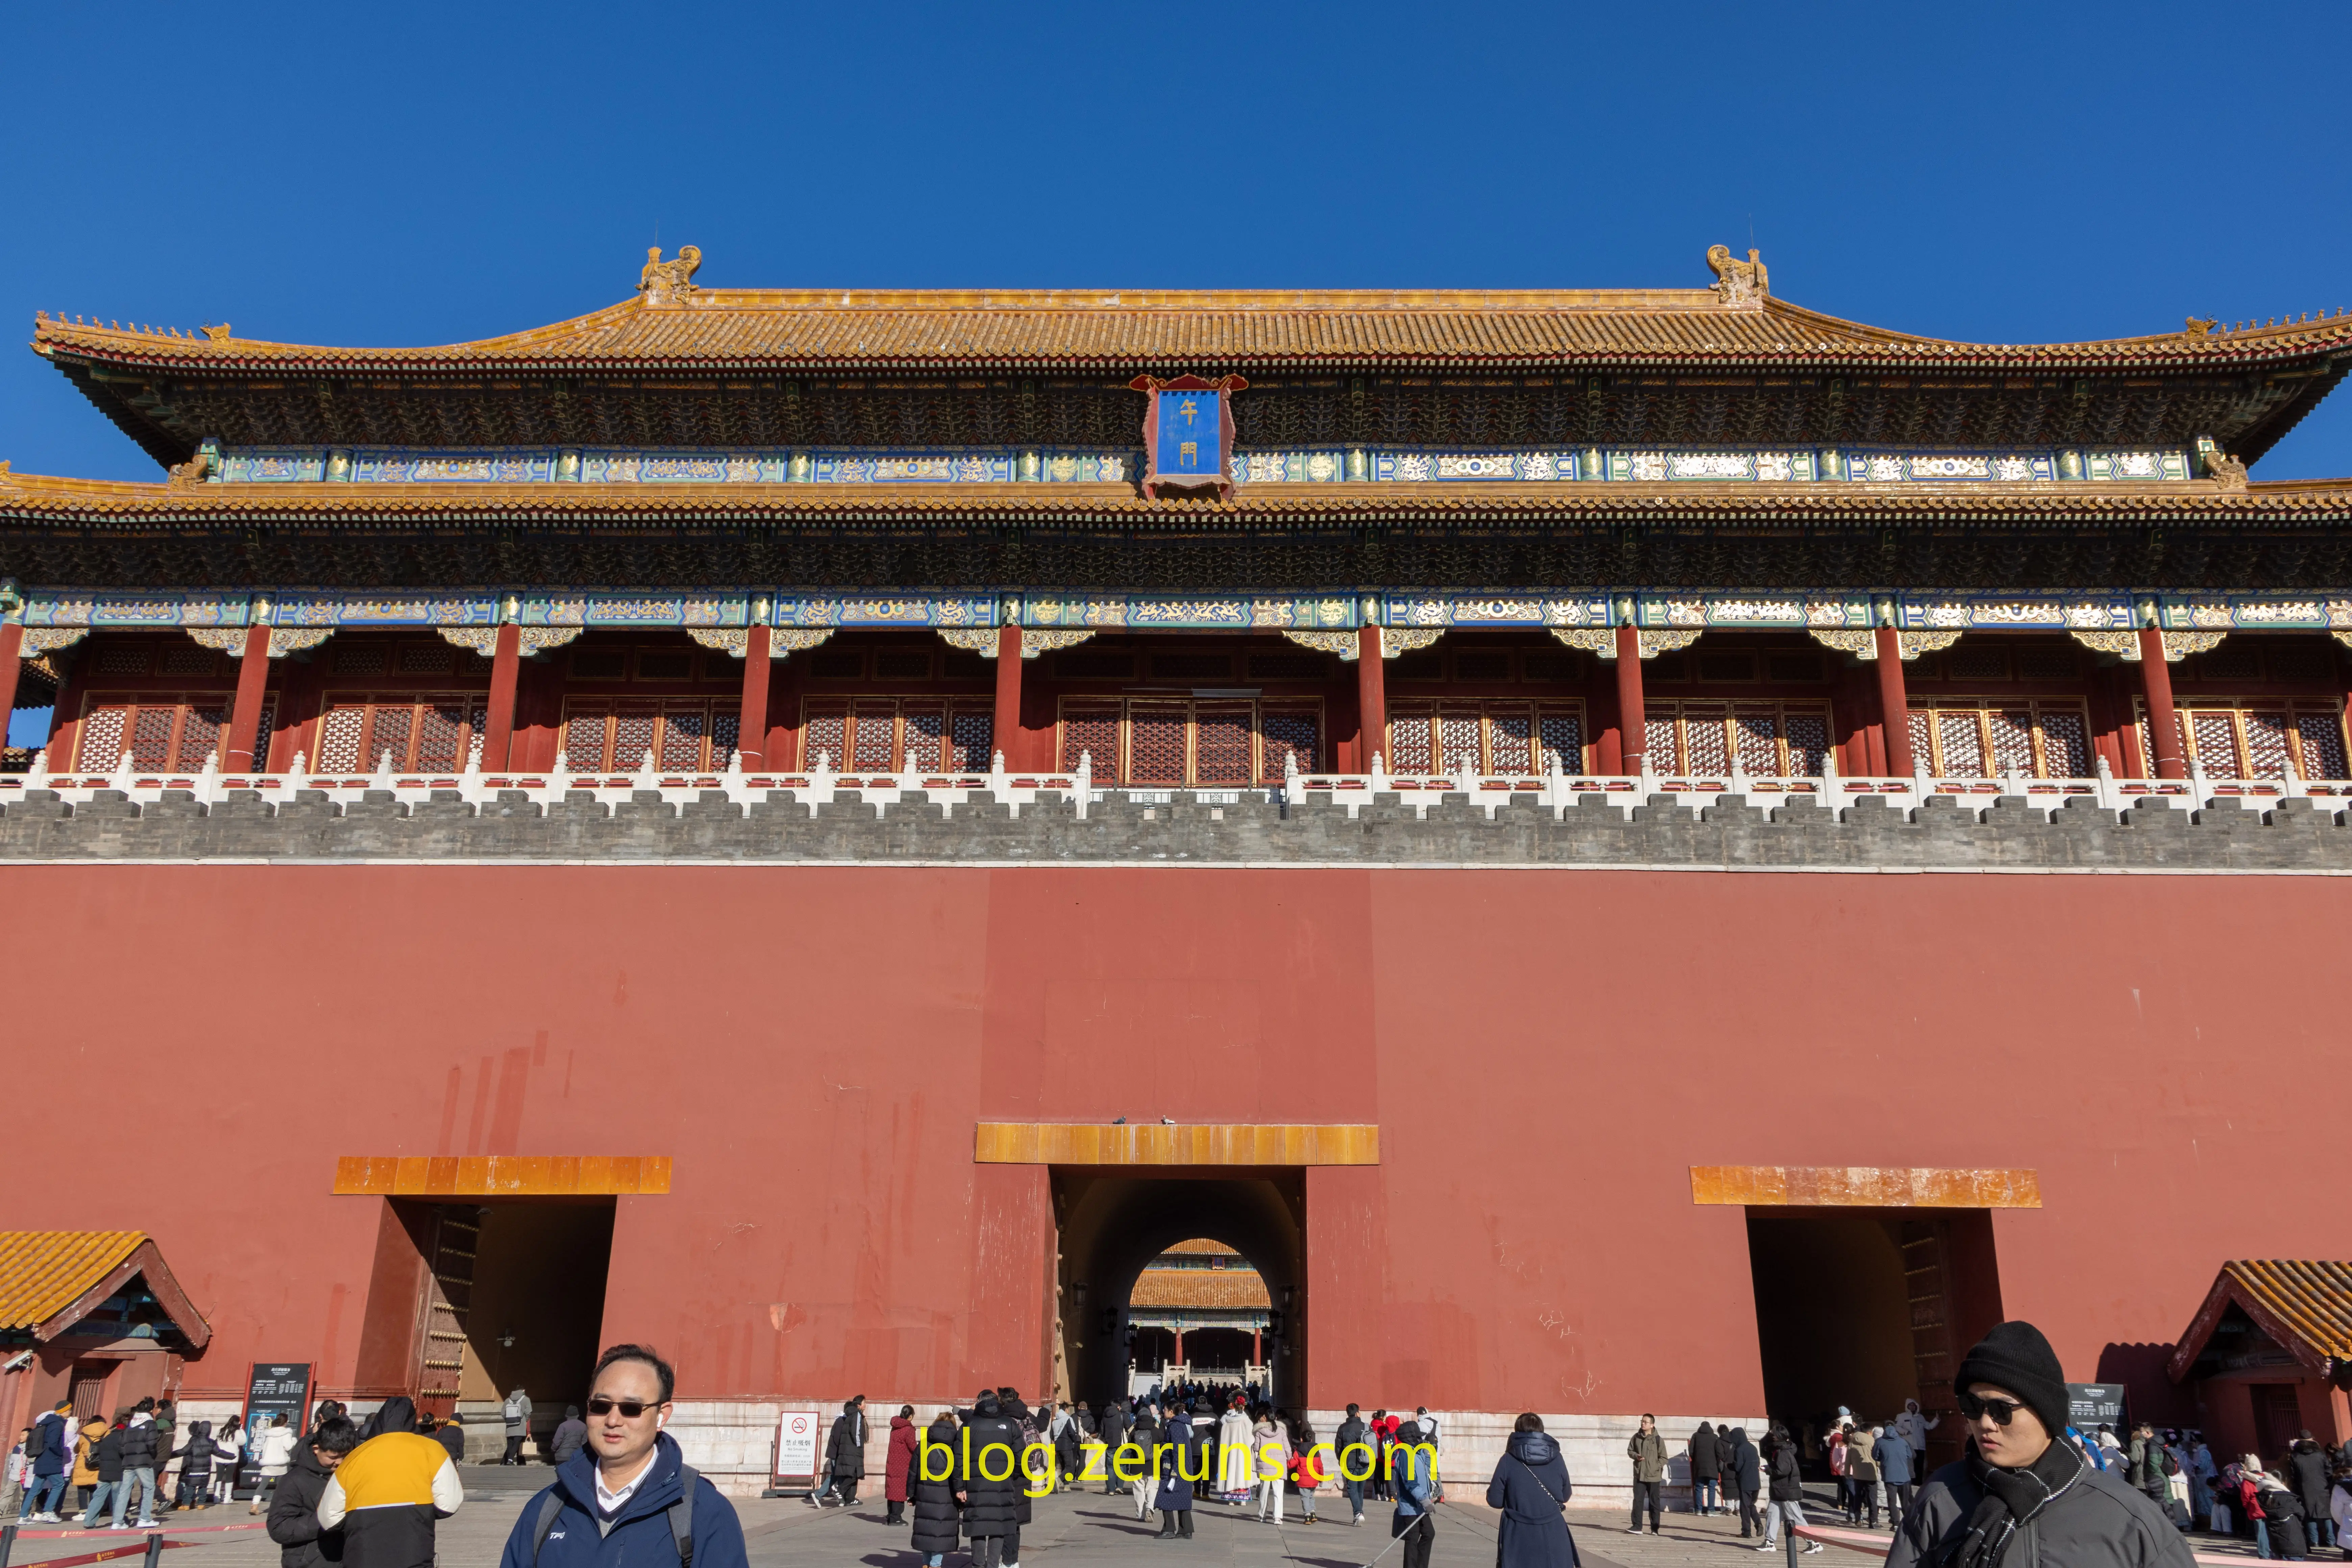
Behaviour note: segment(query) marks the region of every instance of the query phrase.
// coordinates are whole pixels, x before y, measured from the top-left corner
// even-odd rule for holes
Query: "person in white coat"
[[[1895,1432],[1911,1450],[1913,1461],[1912,1473],[1915,1478],[1923,1478],[1927,1474],[1924,1463],[1927,1433],[1939,1425],[1940,1417],[1925,1416],[1916,1399],[1906,1399],[1903,1412],[1895,1416],[1892,1425]]]
[[[271,1423],[263,1432],[256,1447],[257,1479],[249,1513],[260,1513],[267,1510],[277,1485],[286,1473],[298,1438],[282,1414],[272,1418]]]
[[[1219,1418],[1216,1436],[1219,1447],[1217,1490],[1231,1507],[1242,1507],[1248,1500],[1254,1485],[1255,1470],[1251,1451],[1253,1423],[1237,1397]]]

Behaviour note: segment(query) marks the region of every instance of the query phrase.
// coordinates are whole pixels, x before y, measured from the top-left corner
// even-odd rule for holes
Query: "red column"
[[[1622,624],[1615,628],[1617,648],[1616,669],[1619,712],[1621,767],[1625,773],[1637,774],[1642,771],[1646,754],[1646,721],[1641,667],[1639,630],[1630,624]]]
[[[497,627],[483,746],[483,767],[488,771],[504,771],[511,765],[510,756],[520,664],[520,626],[509,623]]]
[[[2151,626],[2139,628],[2140,659],[2150,742],[2155,752],[2155,773],[2158,779],[2181,779],[2187,777],[2161,629]]]
[[[1181,1328],[1172,1329],[1173,1345],[1173,1362],[1180,1365],[1183,1363],[1182,1331]]]
[[[1358,688],[1360,717],[1360,749],[1361,767],[1368,773],[1373,753],[1381,753],[1385,765],[1388,739],[1386,728],[1382,635],[1379,626],[1364,626],[1359,629]]]
[[[738,734],[738,748],[747,773],[767,770],[766,749],[768,700],[772,666],[771,657],[772,628],[761,623],[749,627]]]
[[[1890,776],[1910,777],[1914,771],[1906,695],[1901,664],[1899,633],[1892,626],[1878,626],[1875,631],[1877,673],[1884,745]]]
[[[1018,741],[1022,731],[1021,718],[1023,633],[1016,625],[999,627],[995,695],[991,749],[1004,755],[1008,770],[1021,766]]]
[[[5,742],[5,731],[13,711],[14,700],[21,672],[21,648],[25,628],[20,621],[0,622],[0,742]]]
[[[239,774],[254,771],[254,754],[257,735],[260,704],[268,679],[269,626],[257,624],[247,630],[226,753],[221,758],[222,772]]]
[[[1253,1366],[1263,1365],[1261,1325],[1253,1324],[1253,1346],[1251,1363]]]

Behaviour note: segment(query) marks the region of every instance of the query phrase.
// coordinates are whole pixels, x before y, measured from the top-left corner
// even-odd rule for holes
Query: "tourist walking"
[[[1444,1500],[1443,1473],[1443,1441],[1441,1426],[1437,1417],[1424,1405],[1416,1406],[1414,1420],[1423,1432],[1423,1440],[1429,1447],[1432,1456],[1433,1502],[1441,1503]]]
[[[966,1482],[957,1451],[958,1429],[953,1411],[942,1411],[918,1438],[908,1489],[914,1510],[910,1542],[913,1551],[924,1557],[926,1568],[943,1568],[945,1554],[957,1549]]]
[[[319,1521],[325,1530],[342,1529],[342,1556],[346,1568],[429,1568],[434,1562],[436,1521],[456,1512],[465,1499],[457,1469],[439,1443],[415,1431],[415,1404],[404,1395],[387,1398],[369,1422],[376,1432],[355,1446],[328,1477],[318,1507]],[[192,1438],[204,1424],[191,1423]]]
[[[1763,1540],[1755,1551],[1773,1551],[1779,1530],[1785,1525],[1792,1532],[1807,1524],[1802,1507],[1801,1479],[1797,1447],[1784,1425],[1772,1423],[1760,1453],[1766,1475],[1767,1495]],[[1823,1550],[1818,1542],[1808,1540],[1803,1550],[1808,1555]]]
[[[98,1515],[110,1500],[116,1504],[110,1528],[121,1528],[122,1474],[121,1435],[129,1415],[126,1411],[107,1426],[89,1450],[90,1466],[97,1479],[79,1521],[84,1531],[95,1528]]]
[[[866,1435],[862,1394],[846,1401],[830,1430],[824,1461],[825,1484],[811,1500],[822,1506],[831,1500],[837,1500],[843,1507],[856,1506],[857,1486],[863,1476]]]
[[[1852,1433],[1851,1426],[1841,1424],[1831,1430],[1825,1444],[1827,1462],[1837,1489],[1837,1503],[1851,1522],[1855,1517],[1854,1494],[1849,1469],[1849,1444]]]
[[[1376,1458],[1370,1438],[1370,1430],[1355,1403],[1348,1404],[1343,1419],[1335,1431],[1335,1458],[1341,1493],[1349,1504],[1353,1526],[1362,1526],[1366,1482],[1370,1479]]]
[[[748,1568],[742,1530],[733,1506],[716,1486],[686,1465],[677,1442],[663,1430],[673,1413],[674,1374],[669,1364],[646,1347],[625,1343],[607,1349],[596,1363],[588,1403],[588,1446],[558,1468],[554,1482],[524,1505],[507,1540],[500,1568],[593,1568],[612,1564],[649,1565],[692,1563],[692,1568]],[[364,1457],[364,1448],[343,1465],[346,1473]]]
[[[1761,1455],[1742,1426],[1731,1429],[1729,1447],[1732,1465],[1731,1488],[1738,1500],[1741,1527],[1740,1537],[1745,1540],[1761,1530],[1762,1523],[1758,1508],[1763,1480]]]
[[[267,1512],[270,1497],[287,1472],[296,1446],[297,1436],[282,1415],[277,1415],[263,1431],[255,1454],[256,1479],[249,1513]]]
[[[109,1422],[94,1415],[78,1426],[75,1441],[72,1483],[77,1489],[75,1508],[78,1511],[86,1508],[98,1482],[95,1458],[96,1446],[111,1428]]]
[[[1886,1490],[1889,1524],[1899,1527],[1911,1507],[1917,1474],[1914,1467],[1914,1453],[1907,1441],[1890,1425],[1874,1443],[1873,1451]]]
[[[1517,1417],[1486,1490],[1486,1505],[1499,1510],[1496,1568],[1578,1568],[1580,1559],[1563,1511],[1573,1491],[1562,1450],[1544,1430],[1539,1415],[1528,1412]]]
[[[2169,1519],[2164,1448],[2149,1423],[2143,1421],[2134,1426],[2126,1455],[2126,1482],[2139,1491]]]
[[[578,1405],[566,1405],[563,1418],[551,1436],[548,1457],[551,1464],[560,1466],[586,1446],[587,1428]],[[459,1453],[462,1454],[462,1437],[459,1438]]]
[[[1886,1503],[1876,1451],[1879,1436],[1877,1428],[1848,1434],[1847,1446],[1849,1474],[1854,1482],[1856,1506],[1860,1509],[1865,1528],[1877,1529],[1880,1510]],[[1849,1511],[1850,1522],[1855,1517]]]
[[[886,1458],[885,1500],[887,1526],[904,1523],[904,1510],[910,1495],[911,1471],[919,1443],[919,1434],[913,1419],[913,1406],[905,1405],[890,1420]]]
[[[1006,1414],[996,1390],[982,1389],[958,1440],[959,1454],[968,1456],[969,1469],[960,1471],[959,1479],[964,1497],[962,1529],[969,1541],[972,1568],[999,1568],[1005,1561],[1004,1549],[1007,1539],[1017,1541],[1018,1521],[1016,1496],[1021,1485],[1019,1464],[1022,1437],[1017,1421]]]
[[[319,1509],[330,1474],[361,1440],[357,1426],[340,1414],[324,1418],[294,1451],[285,1476],[274,1490],[265,1526],[270,1540],[281,1547],[280,1568],[320,1568],[342,1562],[341,1533],[325,1531],[319,1520]]]
[[[1103,1447],[1103,1495],[1115,1495],[1121,1484],[1112,1460],[1123,1445],[1133,1424],[1123,1401],[1113,1401],[1106,1404],[1097,1424],[1097,1436]]]
[[[155,1523],[158,1454],[157,1433],[153,1414],[156,1402],[151,1397],[142,1399],[134,1405],[122,1434],[122,1481],[114,1519],[117,1527],[121,1527],[126,1510],[124,1507],[134,1487],[140,1495],[136,1527],[144,1528]]]
[[[1290,1472],[1299,1495],[1303,1524],[1317,1523],[1316,1501],[1318,1490],[1328,1476],[1311,1421],[1303,1409],[1297,1412],[1291,1442]]]
[[[1398,1428],[1392,1452],[1395,1461],[1391,1485],[1395,1494],[1395,1509],[1391,1523],[1392,1539],[1402,1539],[1401,1568],[1427,1568],[1435,1533],[1433,1514],[1434,1485],[1431,1453],[1423,1444],[1421,1430],[1416,1422],[1406,1422]]]
[[[465,1440],[462,1425],[454,1418],[429,1422],[427,1435],[442,1447],[454,1464],[463,1465],[465,1461]],[[585,1428],[583,1425],[579,1428],[583,1442]],[[570,1452],[576,1452],[579,1445],[575,1444]],[[551,1458],[550,1462],[561,1462]]]
[[[1154,1506],[1157,1486],[1153,1470],[1155,1447],[1165,1440],[1159,1406],[1148,1398],[1137,1409],[1123,1447],[1135,1457],[1127,1463],[1126,1473],[1136,1478],[1129,1484],[1139,1522],[1148,1520]]]
[[[1629,1439],[1626,1451],[1633,1469],[1633,1507],[1628,1533],[1642,1533],[1642,1516],[1646,1504],[1649,1517],[1649,1534],[1659,1535],[1663,1489],[1667,1468],[1667,1453],[1662,1435],[1657,1431],[1654,1415],[1645,1413],[1641,1416],[1637,1432]]]
[[[210,1507],[212,1470],[215,1462],[233,1457],[231,1451],[214,1438],[211,1422],[199,1420],[189,1423],[186,1443],[172,1454],[182,1465],[177,1500],[180,1506],[198,1510]]]
[[[1290,1453],[1286,1432],[1269,1406],[1261,1406],[1251,1434],[1249,1459],[1258,1495],[1257,1520],[1279,1527],[1284,1520],[1285,1479],[1289,1470]]]
[[[1230,1507],[1238,1507],[1246,1502],[1255,1484],[1255,1470],[1250,1453],[1253,1425],[1239,1395],[1234,1396],[1216,1423],[1214,1436],[1217,1447],[1217,1493]]]
[[[505,1450],[499,1463],[507,1467],[522,1464],[522,1448],[525,1438],[529,1436],[529,1425],[533,1406],[524,1388],[517,1386],[509,1393],[501,1405],[504,1426]]]
[[[2327,1457],[2307,1428],[2300,1432],[2288,1455],[2287,1480],[2302,1507],[2305,1519],[2309,1521],[2310,1544],[2315,1548],[2334,1544],[2328,1501],[2329,1483]]]
[[[1162,1516],[1159,1539],[1191,1539],[1193,1533],[1192,1515],[1193,1502],[1192,1478],[1206,1474],[1207,1431],[1196,1432],[1190,1414],[1171,1399],[1167,1410],[1165,1436],[1158,1447],[1152,1473],[1156,1482],[1154,1505]]]
[[[1718,1439],[1712,1423],[1703,1420],[1687,1441],[1687,1455],[1692,1482],[1692,1504],[1694,1512],[1702,1517],[1712,1515],[1716,1508],[1720,1465],[1718,1458]]]
[[[1004,1568],[1018,1568],[1021,1527],[1033,1521],[1033,1504],[1028,1483],[1037,1479],[1025,1470],[1025,1458],[1016,1466],[1013,1501],[1014,1528],[1003,1540],[1002,1561]],[[1025,1405],[1016,1388],[1005,1384],[997,1390],[1001,1410],[1018,1430],[1021,1454],[1024,1457],[1043,1435],[1034,1413]]]
[[[2180,1536],[2149,1501],[2112,1472],[2097,1470],[2062,1436],[2070,1409],[2063,1372],[2046,1339],[2029,1322],[1997,1324],[1963,1359],[1953,1382],[1968,1441],[1965,1458],[1935,1472],[1898,1526],[1885,1568],[2192,1568],[2192,1559]]]

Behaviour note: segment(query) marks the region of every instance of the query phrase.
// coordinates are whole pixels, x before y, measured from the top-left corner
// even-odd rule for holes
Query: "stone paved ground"
[[[1156,1522],[1138,1524],[1129,1500],[1078,1491],[1039,1500],[1023,1542],[1024,1568],[1363,1568],[1386,1543],[1387,1510],[1376,1506],[1360,1530],[1344,1523],[1344,1503],[1327,1494],[1321,1500],[1326,1522],[1303,1525],[1292,1497],[1281,1529],[1257,1524],[1248,1512],[1213,1504],[1196,1510],[1196,1537],[1188,1544],[1155,1542]],[[797,1500],[737,1500],[753,1568],[922,1568],[903,1528],[885,1528],[881,1503],[816,1511]],[[1781,1568],[1783,1556],[1743,1555],[1735,1519],[1670,1514],[1659,1537],[1628,1535],[1623,1516],[1614,1510],[1571,1510],[1570,1519],[1586,1568],[1728,1568],[1749,1562]],[[439,1562],[446,1568],[491,1568],[531,1491],[518,1481],[545,1481],[543,1469],[521,1477],[477,1479],[465,1509],[439,1527]],[[1441,1506],[1432,1568],[1492,1568],[1496,1533],[1494,1513],[1477,1503],[1477,1489],[1454,1487],[1454,1500]],[[276,1568],[278,1550],[256,1531],[179,1536],[204,1544],[166,1553],[169,1568]],[[136,1538],[77,1532],[67,1540],[20,1540],[11,1564],[54,1563]],[[1869,1554],[1832,1546],[1808,1568],[1866,1568]],[[2192,1542],[2200,1555],[2252,1556],[2250,1545],[2200,1534]],[[194,1523],[243,1523],[248,1519],[242,1505],[193,1516]],[[1401,1550],[1381,1560],[1381,1568],[1397,1568]],[[950,1556],[948,1568],[966,1568],[961,1556]],[[1824,1506],[1812,1510],[1817,1521],[1831,1519]]]

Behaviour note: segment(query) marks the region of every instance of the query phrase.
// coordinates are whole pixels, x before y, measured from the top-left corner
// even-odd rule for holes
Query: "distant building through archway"
[[[1174,1374],[1205,1381],[1263,1384],[1265,1381],[1265,1339],[1273,1304],[1263,1275],[1234,1247],[1202,1237],[1175,1243],[1152,1259],[1140,1273],[1129,1296],[1128,1321],[1134,1332],[1130,1352],[1135,1380],[1143,1384]]]

